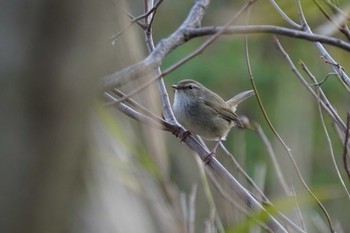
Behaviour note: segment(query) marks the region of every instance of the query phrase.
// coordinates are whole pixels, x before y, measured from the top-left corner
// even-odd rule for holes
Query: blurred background
[[[0,91],[1,126],[0,153],[0,232],[257,232],[265,232],[243,212],[225,198],[214,183],[203,174],[204,166],[187,146],[171,134],[142,125],[112,107],[106,107],[101,99],[100,79],[145,58],[148,54],[142,29],[135,24],[129,28],[113,44],[111,37],[127,28],[128,22],[126,11],[135,16],[143,14],[143,1],[131,0],[124,2],[116,0],[90,1],[0,1],[0,58],[1,76]],[[255,82],[266,111],[273,125],[289,148],[306,182],[326,207],[338,232],[350,232],[347,211],[350,207],[349,198],[341,185],[333,163],[328,142],[322,124],[317,102],[295,76],[284,58],[276,48],[271,34],[252,34],[248,36],[250,61]],[[224,35],[201,54],[164,78],[171,101],[174,96],[170,86],[185,78],[195,79],[226,99],[252,87],[246,62],[244,35]],[[224,144],[251,178],[255,180],[274,203],[279,203],[281,211],[296,222],[300,221],[294,203],[287,197],[277,178],[265,144],[255,130],[234,128]],[[237,114],[247,116],[252,124],[259,124],[270,142],[287,182],[297,193],[302,218],[309,232],[328,232],[324,215],[302,185],[284,148],[274,135],[265,120],[254,96],[238,106]],[[299,70],[304,74],[298,62],[302,60],[320,82],[333,71],[330,65],[325,63],[316,47],[309,41],[277,36]],[[155,43],[170,35],[185,19],[194,1],[164,1],[158,9],[153,26]],[[202,26],[225,25],[246,1],[230,1],[218,0],[209,4]],[[349,94],[336,76],[331,76],[321,87],[345,123],[350,106]],[[279,15],[268,1],[257,1],[250,12],[249,24],[264,24],[290,27]],[[342,159],[343,147],[329,117],[323,114],[337,164],[347,187],[349,183],[344,171]],[[137,101],[161,117],[162,112],[158,89],[155,85],[133,97]],[[170,53],[163,62],[162,69],[169,67],[200,46],[208,37],[191,40]],[[302,2],[304,13],[311,28],[316,32],[328,22],[312,0]],[[218,149],[218,159],[224,167],[249,189],[247,182],[237,171],[230,157]],[[324,46],[345,71],[349,70],[348,52],[329,46]],[[298,22],[296,1],[280,1],[280,6],[289,17]],[[346,1],[339,1],[339,7],[349,14],[350,4]],[[131,82],[121,90],[127,92],[142,84]],[[245,25],[247,17],[243,16],[234,25]],[[346,40],[342,33],[329,34]]]

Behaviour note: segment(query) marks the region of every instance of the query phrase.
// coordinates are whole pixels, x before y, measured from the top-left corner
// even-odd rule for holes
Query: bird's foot
[[[211,151],[204,159],[203,161],[205,166],[208,165],[208,164],[211,160],[214,156],[215,158],[215,152],[213,151]]]
[[[191,132],[186,130],[186,131],[183,132],[179,134],[179,138],[182,139],[179,141],[183,142],[186,138],[188,136],[193,134]]]
[[[174,127],[171,131],[176,137],[180,138],[181,142],[183,142],[186,138],[188,136],[193,134],[189,131],[185,130],[182,129],[184,128],[177,126],[179,127]]]

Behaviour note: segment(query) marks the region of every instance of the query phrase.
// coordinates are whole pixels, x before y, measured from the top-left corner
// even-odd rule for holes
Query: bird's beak
[[[179,88],[178,85],[172,85],[172,88],[176,90],[180,89]]]

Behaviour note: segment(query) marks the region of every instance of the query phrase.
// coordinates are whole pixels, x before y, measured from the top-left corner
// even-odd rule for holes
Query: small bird
[[[221,97],[198,82],[190,79],[186,79],[177,83],[177,85],[172,85],[175,91],[173,106],[174,113],[176,118],[187,130],[208,140],[213,140],[218,141],[211,152],[211,153],[215,153],[216,150],[221,141],[226,139],[226,137],[232,127],[235,126],[244,127],[238,116],[235,113],[237,105],[250,96],[254,95],[254,91],[252,90],[245,91],[237,95],[225,102]]]

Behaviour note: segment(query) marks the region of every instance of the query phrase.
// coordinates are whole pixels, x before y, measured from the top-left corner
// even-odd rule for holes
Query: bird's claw
[[[210,162],[213,157],[215,157],[215,152],[211,151],[203,160],[205,166],[207,166],[209,162]]]

